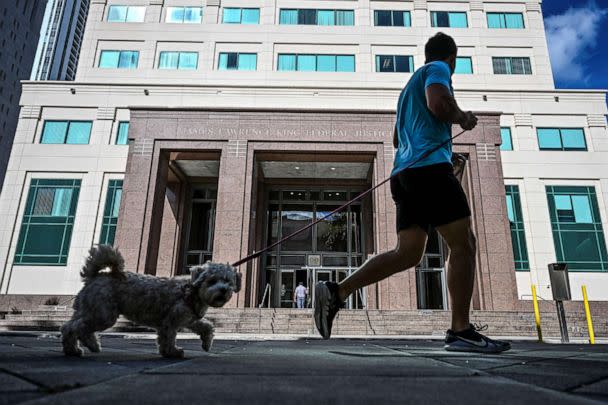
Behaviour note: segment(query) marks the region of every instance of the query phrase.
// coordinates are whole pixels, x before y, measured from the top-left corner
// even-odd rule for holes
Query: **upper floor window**
[[[100,238],[100,244],[113,245],[114,243],[121,200],[123,185],[123,180],[110,180],[108,186],[105,205]]]
[[[125,51],[103,50],[100,55],[99,66],[101,68],[123,68],[128,69],[137,68],[138,64],[139,55],[139,51]]]
[[[512,130],[508,127],[502,127],[500,128],[501,138],[502,142],[500,148],[501,151],[512,151],[513,149],[511,131]]]
[[[253,53],[241,53],[231,52],[229,53],[220,53],[219,57],[218,70],[257,70],[257,54]]]
[[[279,24],[304,25],[353,26],[354,24],[354,10],[333,10],[311,9],[280,9]]]
[[[198,52],[182,52],[164,51],[160,53],[158,69],[172,69],[189,70],[193,70],[197,69],[198,63]]]
[[[91,132],[92,125],[92,121],[45,121],[41,138],[40,143],[45,144],[88,144]]]
[[[532,74],[530,58],[528,57],[494,57],[492,58],[494,74],[505,74],[520,75],[524,74],[528,75]]]
[[[116,140],[116,144],[119,145],[126,145],[128,144],[128,140],[129,122],[119,122],[119,123]]]
[[[514,254],[515,270],[521,271],[529,270],[529,264],[522,212],[519,191],[519,187],[515,185],[506,185],[506,199],[507,213],[510,225],[513,251]]]
[[[524,23],[523,15],[520,13],[487,13],[487,18],[488,28],[494,28],[521,29],[525,28]]]
[[[259,24],[260,16],[260,8],[224,8],[223,15],[223,23],[232,24]]]
[[[203,12],[201,7],[168,7],[166,15],[166,22],[171,23],[202,23],[202,16]]]
[[[459,74],[473,74],[472,59],[471,57],[457,57],[456,62],[455,70],[454,73]]]
[[[434,27],[466,28],[468,27],[468,23],[467,16],[466,12],[457,12],[435,11],[431,11],[431,26]]]
[[[537,135],[540,150],[583,151],[587,151],[587,147],[583,129],[579,128],[537,128]]]
[[[376,55],[376,72],[413,72],[414,69],[413,64],[413,56],[395,55]]]
[[[394,26],[411,27],[411,17],[409,11],[391,10],[374,10],[374,26]]]
[[[325,55],[303,54],[279,54],[278,59],[278,71],[308,71],[331,72],[355,72],[355,59],[354,55]]]
[[[113,5],[109,7],[107,19],[108,22],[144,22],[146,7],[142,6],[131,6]]]

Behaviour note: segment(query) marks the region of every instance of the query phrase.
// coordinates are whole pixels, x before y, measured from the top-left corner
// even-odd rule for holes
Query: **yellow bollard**
[[[589,340],[590,344],[594,344],[595,342],[593,325],[589,306],[587,293],[585,284],[582,287],[582,291],[583,297],[586,316],[588,327],[589,336]]]
[[[532,286],[531,284],[534,307],[535,317],[536,329],[537,327],[538,338],[539,342],[543,342],[541,326],[540,315],[537,297],[536,291],[536,287],[533,283]]]

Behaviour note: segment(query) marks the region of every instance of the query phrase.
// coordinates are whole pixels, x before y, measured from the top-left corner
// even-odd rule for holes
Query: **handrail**
[[[270,298],[271,284],[269,283],[267,283],[265,288],[263,296],[260,305],[259,303],[259,308],[262,308],[267,295],[268,293],[268,308],[270,308]]]

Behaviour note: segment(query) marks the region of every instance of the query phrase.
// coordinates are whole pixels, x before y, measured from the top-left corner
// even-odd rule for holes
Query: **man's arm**
[[[460,109],[448,88],[441,84],[434,83],[426,87],[426,96],[427,106],[434,116],[441,121],[453,124],[459,124],[463,129],[468,130],[473,129],[477,123],[477,119],[472,112],[465,112]]]
[[[395,149],[398,149],[399,145],[399,141],[398,136],[397,126],[395,124],[394,130],[393,141],[393,145]]]

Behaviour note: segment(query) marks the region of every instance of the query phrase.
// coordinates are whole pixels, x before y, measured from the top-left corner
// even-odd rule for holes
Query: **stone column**
[[[252,161],[248,166],[247,151],[247,141],[241,140],[229,140],[227,144],[223,149],[220,161],[220,172],[218,180],[218,189],[213,250],[213,261],[220,263],[232,263],[241,258],[242,253],[247,251],[247,240],[249,225],[249,212],[245,212],[245,200],[251,198],[251,189],[245,191],[247,175],[251,175]],[[242,273],[242,291],[226,305],[230,307],[244,307],[246,294],[245,287],[247,276],[247,266],[243,264],[238,270]]]

